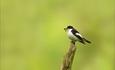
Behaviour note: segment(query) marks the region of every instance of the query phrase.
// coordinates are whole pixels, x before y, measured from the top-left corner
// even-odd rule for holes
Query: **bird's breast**
[[[69,38],[70,39],[74,41],[77,41],[78,39],[72,32],[71,28],[70,30],[68,30],[67,34]]]

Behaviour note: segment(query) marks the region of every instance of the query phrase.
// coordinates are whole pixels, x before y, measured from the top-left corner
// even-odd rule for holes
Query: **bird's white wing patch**
[[[80,36],[81,37],[83,36],[79,33],[76,33],[76,35]]]

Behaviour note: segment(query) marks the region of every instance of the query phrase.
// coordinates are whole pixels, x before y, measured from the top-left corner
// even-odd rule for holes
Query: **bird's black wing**
[[[81,43],[85,44],[85,43],[82,37],[81,36],[76,34],[76,33],[80,33],[76,30],[74,28],[72,31],[73,35],[74,35],[78,38]]]

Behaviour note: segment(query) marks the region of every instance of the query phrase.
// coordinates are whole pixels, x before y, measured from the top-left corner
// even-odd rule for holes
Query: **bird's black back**
[[[78,35],[76,35],[76,33],[80,33],[75,29],[72,29],[72,31],[73,35],[77,37],[81,43],[85,44],[85,43],[82,37]]]

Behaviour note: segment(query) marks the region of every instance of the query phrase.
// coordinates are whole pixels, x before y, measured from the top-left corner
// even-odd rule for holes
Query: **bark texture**
[[[63,61],[61,68],[61,70],[71,70],[72,65],[75,54],[76,51],[75,42],[71,42],[70,45],[69,49],[66,54]]]

